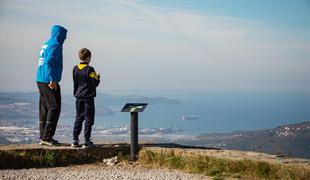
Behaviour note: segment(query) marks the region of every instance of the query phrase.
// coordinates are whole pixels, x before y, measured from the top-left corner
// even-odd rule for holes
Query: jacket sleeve
[[[94,68],[90,68],[89,75],[92,86],[97,87],[99,85],[100,81],[100,76],[95,72]]]
[[[78,88],[78,84],[76,78],[76,68],[78,67],[75,66],[72,71],[73,83],[73,94],[75,97],[76,93],[76,92]]]
[[[75,66],[72,71],[73,83],[77,82],[76,81],[75,72]]]
[[[61,48],[57,46],[53,46],[49,51],[47,56],[45,60],[47,65],[47,76],[49,77],[50,81],[55,81],[56,79],[56,69],[59,62],[58,61],[58,57],[61,53]]]

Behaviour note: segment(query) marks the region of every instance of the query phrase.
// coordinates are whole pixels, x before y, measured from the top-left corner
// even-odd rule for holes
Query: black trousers
[[[57,90],[53,90],[48,87],[48,83],[45,83],[37,82],[37,85],[39,89],[40,94],[39,105],[39,117],[40,139],[42,140],[49,141],[54,136],[59,118],[61,109],[61,97],[60,88],[59,84]]]
[[[89,141],[90,140],[92,127],[94,123],[95,107],[94,102],[94,98],[91,98],[87,99],[76,99],[76,119],[74,124],[73,135],[73,140],[79,140],[79,136],[81,132],[82,128],[83,121],[85,120],[84,127],[84,135],[85,141]]]

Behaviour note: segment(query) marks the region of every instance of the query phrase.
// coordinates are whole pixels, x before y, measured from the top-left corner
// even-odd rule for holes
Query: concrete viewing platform
[[[101,144],[91,147],[83,149],[71,147],[70,144],[62,144],[59,146],[52,147],[48,146],[44,146],[37,144],[23,144],[19,145],[0,145],[0,169],[13,169],[26,168],[43,167],[66,166],[72,164],[82,164],[100,162],[105,158],[109,158],[115,156],[125,156],[129,155],[130,151],[130,144]]]
[[[85,148],[75,148],[70,146],[70,144],[63,143],[59,146],[48,146],[36,144],[20,144],[4,145],[0,145],[0,169],[12,169],[27,168],[44,167],[48,167],[65,166],[73,164],[85,164],[89,163],[102,162],[103,159],[112,157],[117,156],[120,158],[129,159],[130,153],[130,144],[126,143],[108,144],[97,144],[91,147]],[[189,148],[189,146],[183,146],[175,144],[139,144],[139,150],[143,147],[160,147],[183,148]]]

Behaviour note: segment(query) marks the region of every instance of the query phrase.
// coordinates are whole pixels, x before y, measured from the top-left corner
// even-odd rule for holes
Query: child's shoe
[[[95,144],[93,142],[89,140],[90,141],[86,141],[83,145],[82,148],[85,148],[93,146]]]

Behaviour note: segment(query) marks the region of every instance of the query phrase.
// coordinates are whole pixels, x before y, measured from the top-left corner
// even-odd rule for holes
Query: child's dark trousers
[[[76,99],[76,119],[74,124],[73,135],[73,140],[79,140],[79,136],[81,132],[82,128],[83,121],[85,120],[84,127],[84,135],[85,141],[90,141],[92,126],[94,123],[95,107],[94,102],[94,98],[89,98],[87,99]]]

